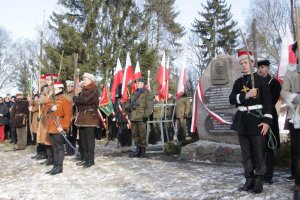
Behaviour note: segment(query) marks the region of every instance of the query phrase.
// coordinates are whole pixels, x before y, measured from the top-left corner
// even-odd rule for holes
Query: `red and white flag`
[[[282,37],[281,49],[280,58],[280,62],[277,71],[276,75],[276,79],[280,81],[282,83],[284,77],[286,73],[287,67],[289,64],[295,64],[296,62],[296,58],[294,53],[292,50],[292,46],[294,42],[289,28],[287,24],[286,28],[286,32],[283,38]]]
[[[181,68],[179,76],[179,80],[178,84],[177,89],[176,99],[178,99],[184,94],[186,85],[186,59],[184,56],[183,63],[182,68]]]
[[[111,99],[114,104],[115,102],[115,100],[118,87],[120,87],[122,83],[123,79],[123,70],[121,66],[121,64],[119,58],[117,60],[116,70],[115,68],[114,74],[114,78],[113,83],[111,89]]]
[[[198,100],[197,89],[194,93],[193,100],[192,115],[191,128],[190,132],[191,130],[191,133],[196,133],[197,127],[197,114]]]
[[[135,81],[137,79],[142,77],[140,67],[138,60],[135,68],[134,77],[133,81],[134,80]],[[133,83],[132,82],[131,93],[134,93],[135,92],[137,88],[136,89],[136,85],[137,84]]]
[[[128,98],[128,84],[133,81],[134,76],[133,69],[131,63],[129,52],[127,52],[126,62],[125,71],[124,69],[124,74],[122,82],[122,87],[121,91],[122,95],[122,102],[126,102]]]
[[[163,55],[162,59],[158,72],[157,76],[158,86],[158,93],[159,99],[161,99],[165,100],[166,98],[166,80],[165,82],[166,78],[166,74],[165,59],[165,52],[163,52]]]
[[[105,129],[107,129],[104,118],[103,117],[99,108],[97,108],[97,111],[99,119],[102,125]]]

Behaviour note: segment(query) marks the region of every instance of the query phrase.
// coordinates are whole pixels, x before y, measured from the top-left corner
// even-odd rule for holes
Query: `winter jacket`
[[[78,97],[74,97],[74,102],[75,104],[78,108],[78,112],[75,121],[75,125],[79,127],[95,127],[99,128],[100,127],[100,123],[97,111],[99,103],[99,95],[96,84],[94,83],[89,84],[91,85],[85,86],[83,87],[82,91]]]
[[[48,111],[44,110],[43,109],[43,113],[47,113],[45,117],[45,126],[47,133],[55,134],[59,134],[59,132],[55,123],[55,120],[61,128],[62,127],[67,133],[71,123],[72,111],[72,106],[69,100],[62,93],[55,96],[57,109],[58,110],[51,112],[48,106]],[[50,108],[52,107],[53,103],[52,104]]]

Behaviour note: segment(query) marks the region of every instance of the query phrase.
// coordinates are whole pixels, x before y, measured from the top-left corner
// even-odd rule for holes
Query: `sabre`
[[[246,48],[247,56],[248,61],[250,66],[250,70],[251,74],[250,72],[251,81],[252,89],[255,87],[254,82],[255,84],[254,80],[253,71],[254,73],[253,66],[251,66],[251,61],[250,57],[249,50],[247,43],[244,37],[243,33],[241,29],[239,29],[241,33],[242,38]]]
[[[75,152],[75,156],[81,155],[80,154],[78,151],[67,138],[66,136],[66,132],[62,131],[60,132],[59,132],[63,137],[65,140],[70,146],[74,151]],[[57,128],[59,127],[59,125],[57,121],[55,119],[54,122]]]

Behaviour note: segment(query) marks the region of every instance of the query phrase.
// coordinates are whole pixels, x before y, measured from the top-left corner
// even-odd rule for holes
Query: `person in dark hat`
[[[130,154],[130,157],[140,157],[145,158],[146,156],[145,151],[147,143],[146,132],[146,123],[153,111],[153,99],[154,97],[152,93],[145,88],[145,80],[142,78],[138,78],[137,80],[136,78],[137,89],[132,95],[125,106],[125,110],[130,113],[131,129],[132,134],[132,138],[136,147],[137,151]]]
[[[271,129],[272,132],[269,131],[267,135],[265,140],[266,146],[266,167],[265,182],[271,184],[273,183],[273,174],[275,162],[275,155],[274,151],[280,147],[279,127],[277,111],[275,107],[276,104],[279,99],[281,90],[281,86],[278,80],[274,78],[271,77],[269,73],[270,69],[270,64],[269,60],[262,60],[258,62],[258,74],[266,79],[267,82],[270,88],[271,95],[272,99],[272,114],[273,118],[272,122]]]
[[[254,58],[250,53],[250,64],[248,58],[248,52],[242,51],[238,53],[239,61],[243,75],[234,82],[233,88],[229,97],[230,104],[235,105],[238,109],[233,120],[232,129],[238,132],[238,136],[242,154],[244,173],[246,180],[245,184],[238,190],[245,191],[251,190],[255,193],[261,193],[263,190],[264,176],[266,171],[265,162],[265,135],[269,132],[269,127],[272,122],[271,93],[265,79],[255,73],[252,73],[251,67],[254,67]],[[252,77],[254,80],[254,87],[252,84]]]
[[[300,144],[299,146],[300,140],[300,121],[299,117],[300,109],[300,84],[299,86],[300,80],[300,69],[299,64],[289,64],[286,73],[284,77],[283,82],[281,94],[283,101],[287,104],[288,108],[287,121],[288,119],[289,124],[288,124],[291,141],[291,176],[288,177],[289,180],[295,179],[294,199],[300,199]],[[297,58],[297,41],[293,46],[293,50]]]
[[[11,114],[12,126],[16,128],[17,140],[17,145],[16,150],[25,150],[27,142],[27,125],[28,127],[27,121],[29,113],[29,103],[25,97],[24,99],[23,92],[17,92],[16,95],[17,99],[15,104],[13,105]]]

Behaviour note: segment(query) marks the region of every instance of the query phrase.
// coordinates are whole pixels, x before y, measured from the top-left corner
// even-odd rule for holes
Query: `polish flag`
[[[166,81],[166,77],[165,60],[165,52],[163,52],[163,56],[162,59],[158,72],[157,76],[158,86],[158,93],[159,99],[161,99],[165,100],[165,93],[166,83],[165,79]]]
[[[281,49],[280,58],[280,62],[277,71],[276,75],[276,79],[282,83],[284,77],[286,73],[287,67],[289,64],[296,64],[296,58],[294,52],[292,51],[292,47],[294,42],[289,28],[287,24],[286,28],[286,32],[283,38],[282,37]]]
[[[192,115],[191,128],[190,132],[191,130],[191,133],[196,133],[197,127],[197,110],[198,102],[198,98],[197,89],[194,93],[193,100]]]
[[[141,74],[140,66],[138,60],[135,68],[134,77],[134,81],[137,79],[142,77]],[[137,84],[133,83],[132,82],[131,93],[134,93],[135,92],[137,88],[136,89],[136,85]]]
[[[179,76],[179,80],[178,84],[177,89],[176,99],[178,99],[182,96],[185,91],[186,83],[186,59],[184,56],[183,63]]]
[[[124,73],[123,75],[123,70],[121,66],[121,64],[119,58],[117,60],[116,70],[115,68],[114,74],[114,78],[113,83],[111,89],[111,99],[114,104],[115,102],[116,94],[117,92],[121,93],[121,91],[118,91],[118,89],[122,84]]]
[[[126,64],[124,72],[124,76],[123,77],[121,93],[122,93],[122,102],[126,102],[128,98],[128,84],[133,81],[134,76],[133,69],[131,63],[129,52],[127,52]]]
[[[168,99],[169,95],[169,77],[170,69],[170,65],[169,56],[167,59],[166,66],[166,70],[165,74],[166,72],[165,79],[165,83],[166,81],[165,86],[165,99]]]

